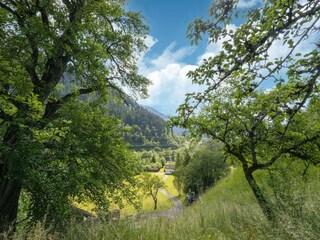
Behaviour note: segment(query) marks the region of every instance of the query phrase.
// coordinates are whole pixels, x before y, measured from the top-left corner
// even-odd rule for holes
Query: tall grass
[[[246,239],[290,239],[320,239],[320,213],[319,178],[318,169],[313,169],[308,176],[301,177],[301,179],[289,175],[280,177],[281,173],[277,173],[275,178],[270,180],[269,174],[265,172],[258,173],[257,177],[274,208],[278,220],[272,223],[266,220],[243,176],[241,169],[236,169],[200,198],[196,203],[189,207],[179,216],[174,219],[160,218],[135,219],[109,223],[91,223],[81,224],[71,223],[68,232],[63,234],[55,233],[50,235],[39,224],[29,235],[22,231],[18,232],[14,239],[36,239],[74,239],[78,240],[85,239],[117,239],[121,240],[130,239],[158,240],[171,239],[191,240],[202,239],[232,239],[237,240]],[[274,193],[282,189],[283,196],[277,196]],[[292,206],[287,205],[291,202]]]

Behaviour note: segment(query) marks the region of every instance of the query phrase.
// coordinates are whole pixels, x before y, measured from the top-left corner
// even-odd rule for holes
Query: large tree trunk
[[[274,221],[275,218],[272,210],[264,196],[259,186],[255,180],[253,176],[251,171],[247,170],[244,170],[245,175],[246,179],[248,182],[259,205],[267,219],[270,221]]]
[[[14,230],[14,226],[17,219],[18,204],[21,188],[20,184],[15,181],[16,180],[6,179],[1,176],[0,197],[0,240],[1,238],[1,234],[7,231],[12,227],[12,230]]]
[[[154,204],[154,210],[157,210],[157,202],[158,200],[156,196],[154,198],[153,196]]]
[[[18,205],[21,189],[21,184],[17,181],[17,176],[12,173],[14,172],[13,167],[16,161],[16,159],[11,158],[10,154],[13,149],[17,145],[19,136],[18,132],[20,131],[14,126],[10,126],[7,130],[3,140],[6,146],[10,149],[5,152],[0,152],[0,215],[0,240],[2,234],[10,228],[14,231],[15,223],[17,219]]]

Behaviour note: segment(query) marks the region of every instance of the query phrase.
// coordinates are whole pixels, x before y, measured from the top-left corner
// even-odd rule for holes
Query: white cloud
[[[175,50],[175,46],[176,44],[177,43],[173,42],[164,50],[162,54],[156,57],[152,58],[145,57],[145,54],[139,59],[138,64],[140,74],[145,75],[145,76],[151,72],[154,71],[164,68],[168,65],[172,63],[178,63],[182,61],[186,56],[190,55],[194,52],[195,48],[190,46],[181,48],[177,50]],[[149,49],[155,44],[157,43],[157,40],[151,37],[151,40],[149,40],[152,44],[149,45],[151,46]]]
[[[192,54],[194,52],[194,48],[192,47],[185,47],[181,48],[176,51],[174,51],[174,48],[176,44],[175,41],[168,46],[160,56],[156,58],[151,60],[151,63],[158,68],[162,68],[166,66],[170,63],[174,62],[178,62],[184,58],[185,57]]]
[[[148,49],[148,50],[159,41],[153,37],[149,35],[147,35],[145,39],[145,43]]]
[[[240,0],[237,6],[240,8],[249,8],[257,5],[258,4],[259,4],[263,1],[259,0]]]
[[[214,43],[209,44],[203,53],[198,57],[197,61],[194,65],[186,64],[183,60],[195,51],[195,47],[183,47],[175,50],[176,43],[172,43],[164,50],[162,54],[157,57],[150,59],[144,56],[139,63],[139,72],[150,79],[152,83],[148,88],[149,98],[138,101],[140,104],[147,105],[155,108],[165,114],[174,115],[178,106],[184,102],[186,93],[194,92],[198,92],[204,89],[204,86],[193,85],[191,79],[187,78],[187,73],[192,70],[194,70],[202,63],[203,59],[216,55],[222,48],[222,43],[230,39],[226,37],[213,44]],[[230,30],[235,30],[237,26],[233,25],[226,27]],[[151,42],[155,44],[156,40]]]
[[[150,106],[155,107],[160,111],[166,114],[173,115],[178,106],[183,102],[185,98],[185,94],[189,92],[196,91],[200,86],[193,85],[190,79],[185,75],[191,70],[195,70],[197,66],[195,65],[184,65],[177,63],[172,63],[160,69],[149,73],[147,76],[152,82],[152,85],[149,86],[149,93],[150,97],[146,99],[138,101],[139,103]]]
[[[140,60],[138,65],[140,73],[150,79],[152,83],[148,88],[149,98],[140,100],[139,103],[153,107],[166,114],[173,115],[176,109],[185,99],[185,94],[193,90],[196,86],[192,85],[191,80],[186,75],[191,70],[193,70],[198,66],[194,65],[190,65],[183,63],[183,59],[193,53],[195,49],[194,47],[183,47],[175,50],[176,43],[171,43],[163,52],[162,54],[152,59],[147,58],[145,56]]]
[[[158,40],[153,37],[149,35],[148,34],[144,40],[144,42],[147,48],[146,51],[142,52],[140,52],[136,53],[137,60],[138,66],[140,63],[141,65],[146,54],[158,41]]]
[[[210,43],[202,54],[199,54],[199,56],[194,64],[186,64],[185,59],[197,49],[190,47],[183,47],[175,50],[176,43],[172,43],[158,56],[154,58],[149,58],[144,55],[139,62],[139,70],[141,74],[149,78],[153,84],[148,87],[150,97],[139,101],[139,103],[153,107],[165,114],[174,115],[178,106],[184,102],[186,93],[202,91],[204,86],[193,85],[190,79],[186,75],[191,70],[195,70],[201,63],[202,65],[204,59],[215,56],[222,50],[223,42],[228,41],[232,41],[229,37],[225,37],[214,43]],[[270,60],[284,56],[291,50],[279,40],[278,40],[273,43],[268,52]],[[305,53],[311,50],[319,35],[318,34],[314,34],[294,51],[304,53]],[[158,41],[150,36],[147,40],[148,44],[151,48]],[[229,25],[226,29],[236,31],[237,27],[234,25]],[[295,37],[293,40],[298,41]],[[254,1],[250,1],[252,5]],[[283,75],[283,72],[278,73]]]

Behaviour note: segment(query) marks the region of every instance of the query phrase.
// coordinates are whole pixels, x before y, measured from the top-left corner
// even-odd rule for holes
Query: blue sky
[[[146,43],[149,49],[141,58],[138,64],[140,73],[150,79],[152,83],[149,88],[149,98],[137,101],[141,104],[149,106],[167,115],[174,115],[177,108],[184,101],[186,93],[201,90],[199,86],[192,85],[191,80],[186,77],[187,72],[196,68],[204,57],[211,55],[211,52],[219,51],[219,47],[208,47],[205,40],[201,42],[196,46],[191,46],[190,41],[186,36],[188,24],[198,17],[208,17],[208,10],[213,0],[129,0],[129,9],[135,11],[141,12],[145,18],[145,22],[150,28],[149,34]],[[247,0],[253,6],[259,0]]]
[[[190,45],[190,41],[186,37],[186,35],[188,24],[198,17],[208,15],[207,11],[211,4],[211,0],[129,0],[129,8],[136,11],[140,11],[146,18],[146,23],[150,28],[150,35],[157,40],[157,42],[148,53],[148,57],[152,58],[161,54],[170,44],[175,43],[175,48],[178,49]],[[196,54],[190,54],[185,60],[186,62],[192,64],[196,57]],[[205,43],[201,44],[205,46]]]
[[[206,42],[204,41],[197,46],[191,46],[190,41],[186,36],[188,24],[192,22],[195,18],[203,16],[208,16],[208,9],[211,4],[212,0],[129,0],[129,9],[140,12],[145,18],[145,22],[149,27],[149,34],[146,42],[149,48],[145,55],[140,59],[139,64],[140,73],[150,79],[152,83],[149,88],[149,98],[137,101],[141,104],[147,105],[167,115],[174,115],[177,107],[183,102],[185,93],[189,92],[194,89],[189,79],[187,79],[186,74],[189,70],[195,69],[200,56],[206,51]]]
[[[177,107],[184,101],[186,92],[195,92],[203,90],[201,86],[192,85],[191,80],[187,78],[186,74],[191,70],[196,69],[201,63],[202,59],[215,55],[221,50],[222,42],[227,39],[223,39],[214,44],[207,45],[206,41],[202,41],[198,46],[191,46],[190,41],[186,36],[187,27],[195,18],[202,17],[208,18],[208,8],[211,6],[212,0],[129,0],[128,9],[140,12],[145,16],[145,22],[150,28],[149,34],[146,40],[146,44],[150,49],[142,55],[138,63],[139,73],[150,79],[152,83],[149,87],[149,98],[138,101],[140,104],[150,106],[163,113],[171,116],[175,115]],[[282,52],[286,50],[280,42],[276,42],[269,53],[272,58],[281,56]],[[246,8],[255,6],[263,0],[240,0],[237,8]],[[237,21],[227,27],[235,30],[239,23]]]

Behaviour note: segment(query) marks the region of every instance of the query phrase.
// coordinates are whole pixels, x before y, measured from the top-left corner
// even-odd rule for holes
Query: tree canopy
[[[219,144],[212,142],[204,142],[196,147],[195,151],[192,155],[190,162],[185,166],[181,165],[175,168],[174,176],[177,178],[177,184],[180,180],[182,182],[183,190],[186,194],[190,191],[194,192],[198,195],[202,193],[208,189],[216,184],[228,171],[228,165]]]
[[[146,96],[147,79],[138,75],[135,63],[140,52],[145,50],[144,38],[148,28],[142,23],[140,14],[125,10],[126,1],[122,0],[111,1],[99,0],[39,0],[33,1],[5,0],[0,2],[0,121],[1,127],[0,156],[0,233],[7,224],[16,221],[19,196],[22,188],[28,190],[36,208],[44,217],[47,204],[64,196],[81,195],[103,197],[101,184],[106,184],[106,191],[114,192],[122,183],[128,173],[124,166],[126,159],[129,167],[131,161],[121,140],[121,130],[118,123],[111,118],[105,118],[97,112],[99,107],[85,107],[73,100],[84,94],[94,94],[105,101],[111,88],[121,96],[125,94],[123,88],[137,95]],[[72,83],[72,87],[63,93],[59,92],[62,81],[67,76]],[[40,198],[40,193],[45,193]]]
[[[172,119],[173,123],[187,128],[197,137],[208,136],[223,143],[226,152],[240,163],[248,181],[265,215],[271,220],[273,216],[267,202],[253,176],[254,171],[270,167],[273,163],[289,156],[315,164],[319,163],[320,131],[318,124],[309,119],[318,118],[319,106],[319,78],[320,74],[319,35],[320,1],[275,1],[269,0],[262,3],[259,7],[249,10],[245,15],[246,22],[235,28],[230,25],[233,17],[238,16],[239,12],[236,7],[238,1],[215,1],[210,9],[211,20],[196,19],[189,27],[189,36],[194,44],[201,40],[203,34],[209,34],[209,44],[221,43],[222,50],[216,55],[204,60],[201,66],[188,74],[194,83],[206,86],[205,91],[187,94],[185,102],[178,109],[179,116]],[[276,57],[273,53],[274,48],[280,52]]]
[[[158,193],[160,189],[165,187],[165,184],[158,175],[152,174],[147,172],[143,172],[140,177],[139,182],[140,180],[140,186],[144,192],[147,196],[151,196],[153,200],[154,204],[154,210],[157,210],[158,197]]]

